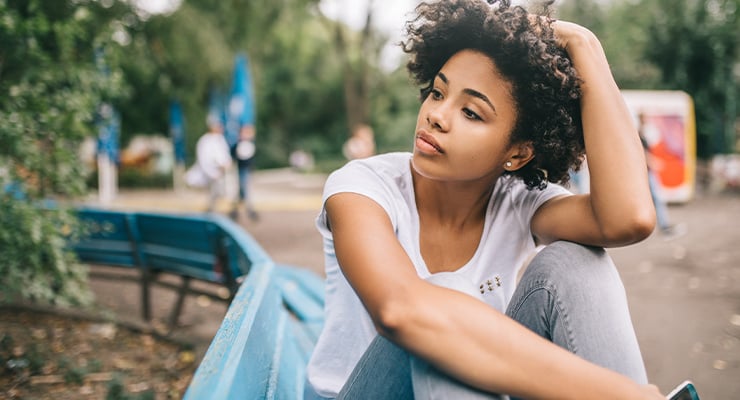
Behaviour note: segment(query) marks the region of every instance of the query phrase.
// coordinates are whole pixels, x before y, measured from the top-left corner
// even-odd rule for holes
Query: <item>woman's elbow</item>
[[[631,217],[621,219],[619,223],[604,232],[606,240],[616,246],[621,246],[633,244],[642,241],[651,235],[655,227],[656,222],[655,211],[651,208],[647,208],[638,212],[632,213]]]
[[[631,239],[629,244],[637,243],[647,238],[651,235],[654,230],[655,226],[655,217],[653,212],[650,216],[645,216],[642,218],[637,218],[632,222],[631,227],[632,234]]]
[[[378,334],[387,338],[392,338],[402,331],[405,324],[409,319],[404,316],[408,315],[407,307],[404,305],[402,300],[395,300],[389,299],[376,306],[374,310],[371,310],[370,314]]]
[[[420,328],[428,325],[428,313],[424,313],[426,292],[417,290],[429,284],[424,283],[422,287],[411,288],[407,287],[403,290],[395,291],[398,295],[389,296],[370,310],[370,314],[377,332],[382,336],[392,341],[402,340],[406,336],[415,332]]]

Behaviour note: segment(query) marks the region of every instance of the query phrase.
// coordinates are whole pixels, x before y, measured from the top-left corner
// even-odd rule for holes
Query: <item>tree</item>
[[[258,151],[256,160],[259,167],[286,166],[289,152],[296,148],[324,150],[314,138],[321,135],[330,139],[337,130],[333,118],[327,118],[327,114],[338,109],[332,100],[337,98],[335,80],[339,76],[334,58],[327,50],[328,37],[312,13],[316,0],[283,0],[278,2],[258,3],[229,1],[215,2],[200,0],[185,1],[173,14],[155,16],[127,28],[132,40],[122,50],[124,54],[122,67],[127,81],[132,88],[132,97],[120,104],[124,141],[135,134],[154,134],[167,132],[167,104],[174,97],[183,104],[187,125],[187,147],[191,155],[198,136],[205,130],[205,117],[209,96],[213,89],[228,93],[235,54],[243,52],[250,56],[257,106]]]
[[[713,154],[730,152],[734,149],[737,108],[738,85],[733,72],[740,63],[740,24],[737,17],[740,12],[740,0],[642,0],[639,5],[650,17],[650,24],[646,26],[646,34],[650,38],[649,45],[644,48],[644,57],[661,71],[661,87],[684,90],[693,96],[696,105],[698,154],[705,157]]]
[[[97,3],[84,1],[65,2],[23,1],[0,1],[0,79],[0,92],[8,94],[0,97],[0,225],[4,227],[0,232],[0,302],[20,298],[64,304],[83,303],[90,299],[86,287],[86,271],[66,249],[66,238],[76,232],[75,220],[63,203],[84,193],[84,166],[78,162],[77,152],[83,139],[94,134],[95,109],[104,101],[113,100],[123,92],[121,75],[110,61],[105,72],[94,62],[96,50],[105,60],[108,46],[113,46],[111,25],[91,17],[101,9]],[[59,199],[55,206],[45,207],[43,200]]]
[[[321,14],[321,20],[332,34],[332,40],[333,48],[342,66],[343,87],[345,107],[345,112],[347,116],[347,132],[351,132],[354,126],[369,123],[370,113],[369,94],[370,88],[370,64],[377,64],[380,48],[372,42],[378,42],[379,36],[373,27],[374,16],[373,7],[375,1],[371,0],[367,2],[365,11],[364,26],[357,32],[352,31],[343,23]]]
[[[582,24],[592,29],[601,39],[618,84],[625,89],[683,90],[692,96],[695,102],[698,156],[706,158],[714,154],[733,151],[735,139],[735,124],[738,108],[737,100],[738,96],[737,71],[740,64],[740,24],[738,20],[740,0],[628,0],[606,2],[594,0],[571,0],[559,6],[559,16]]]
[[[191,156],[197,138],[204,130],[209,95],[214,88],[228,93],[235,54],[245,53],[249,56],[255,88],[258,150],[255,163],[258,168],[285,166],[292,151],[298,149],[311,151],[320,162],[324,159],[341,159],[341,146],[346,138],[349,126],[359,121],[389,128],[377,133],[378,144],[394,145],[402,141],[392,136],[402,129],[407,136],[414,125],[408,125],[408,115],[414,115],[417,105],[414,101],[398,100],[415,91],[410,86],[387,83],[401,81],[406,74],[389,74],[379,68],[379,52],[386,39],[370,28],[358,31],[322,17],[317,6],[319,0],[283,0],[272,2],[185,0],[174,13],[143,18],[124,18],[120,27],[129,38],[114,53],[131,94],[115,104],[122,117],[122,144],[137,134],[167,134],[167,106],[173,97],[182,103],[187,125],[186,148]],[[335,45],[338,31],[347,45],[340,50]],[[379,109],[388,110],[382,116]]]

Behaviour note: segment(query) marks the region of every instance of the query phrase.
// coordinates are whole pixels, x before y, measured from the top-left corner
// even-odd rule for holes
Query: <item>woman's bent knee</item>
[[[611,259],[604,249],[597,247],[592,247],[570,242],[559,241],[551,244],[540,251],[532,260],[524,274],[522,280],[535,281],[541,283],[547,282],[549,286],[556,286],[562,291],[566,291],[570,287],[578,288],[579,292],[587,287],[599,291],[613,287],[623,290],[620,277]]]
[[[541,251],[532,261],[523,276],[512,298],[507,314],[541,336],[592,362],[628,376],[639,382],[645,382],[645,371],[629,313],[625,291],[617,270],[610,258],[603,249],[590,247],[567,242],[556,242]]]

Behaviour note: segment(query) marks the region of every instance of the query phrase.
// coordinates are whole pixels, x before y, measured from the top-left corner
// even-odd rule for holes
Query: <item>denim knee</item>
[[[521,284],[525,281],[535,282],[556,288],[560,297],[574,291],[582,296],[590,294],[601,297],[605,291],[616,289],[620,292],[624,290],[620,277],[610,257],[603,248],[586,246],[566,241],[558,241],[547,246],[534,257],[524,273]]]
[[[603,249],[566,242],[555,242],[542,250],[532,261],[524,273],[511,301],[507,314],[539,335],[572,352],[592,362],[625,375],[638,382],[647,382],[644,365],[631,321],[625,290],[616,268],[611,259]]]

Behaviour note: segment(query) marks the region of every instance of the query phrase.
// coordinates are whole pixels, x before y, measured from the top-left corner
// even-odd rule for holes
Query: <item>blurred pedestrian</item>
[[[253,158],[256,152],[256,147],[255,143],[256,135],[256,131],[254,125],[250,124],[244,124],[239,131],[239,137],[237,141],[231,148],[231,155],[236,162],[238,173],[238,185],[239,189],[238,198],[234,204],[230,215],[232,219],[238,218],[239,207],[243,204],[245,210],[248,217],[253,221],[257,221],[259,217],[250,200],[249,195],[249,181]]]
[[[224,195],[224,179],[226,172],[232,165],[232,161],[228,145],[224,136],[224,125],[220,118],[213,114],[209,114],[207,121],[208,131],[201,136],[196,145],[196,164],[187,171],[186,176],[186,182],[189,186],[198,187],[207,187],[209,191],[209,197],[207,209],[208,213],[214,211],[218,199]]]
[[[369,157],[375,154],[375,147],[374,134],[372,128],[366,124],[360,124],[354,127],[352,134],[343,147],[343,153],[347,160],[351,160],[365,158]]]
[[[299,149],[292,152],[289,157],[289,162],[292,168],[296,169],[295,170],[303,172],[312,170],[314,168],[315,162],[313,155],[309,152],[303,149]]]
[[[651,152],[651,147],[661,140],[660,133],[656,127],[650,124],[644,112],[641,111],[638,116],[638,130],[640,138],[645,154],[650,192],[656,213],[657,226],[660,232],[666,240],[673,239],[686,233],[686,227],[684,223],[672,224],[669,216],[667,204],[660,191],[660,182],[657,173],[662,167],[662,161]]]

